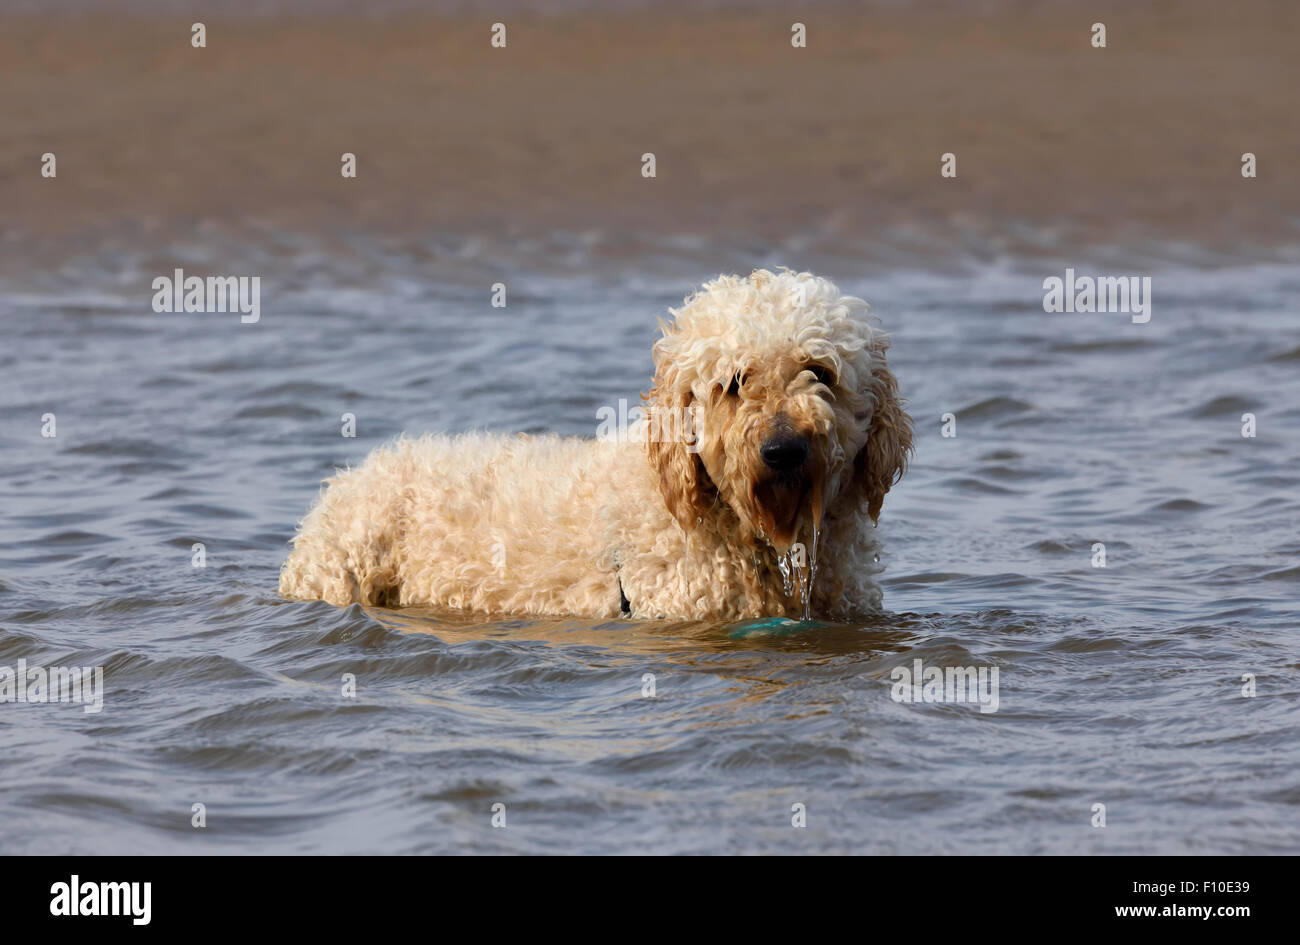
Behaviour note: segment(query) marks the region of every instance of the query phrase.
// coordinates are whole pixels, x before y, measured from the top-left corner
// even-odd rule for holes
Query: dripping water
[[[819,535],[819,526],[814,524],[811,550],[805,556],[803,547],[796,544],[786,551],[777,555],[777,564],[782,576],[784,594],[789,598],[793,598],[797,595],[803,609],[802,620],[807,621],[811,620],[811,611],[812,591],[816,573]],[[795,548],[799,549],[799,553],[795,553]]]
[[[784,593],[787,597],[792,596],[794,587],[794,574],[798,566],[795,558],[788,549],[786,552],[777,554],[777,563],[782,576]]]
[[[813,589],[817,567],[819,532],[819,524],[815,522],[813,526],[813,535],[812,546],[809,559],[809,569],[807,586],[804,596],[804,612],[803,619],[807,621],[811,620],[811,605]]]

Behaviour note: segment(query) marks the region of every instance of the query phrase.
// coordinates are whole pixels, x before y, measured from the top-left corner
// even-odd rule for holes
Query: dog
[[[809,273],[757,270],[747,278],[723,275],[686,299],[653,346],[655,376],[634,436],[598,439],[471,434],[403,439],[375,450],[361,465],[332,478],[301,524],[279,580],[284,598],[393,608],[420,605],[493,614],[729,620],[785,616],[848,620],[881,612],[878,548],[873,532],[885,495],[903,475],[912,449],[912,426],[885,358],[889,342],[863,300],[842,294],[833,283]]]

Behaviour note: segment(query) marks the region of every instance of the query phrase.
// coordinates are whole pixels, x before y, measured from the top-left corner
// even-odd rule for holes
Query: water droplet
[[[794,565],[791,553],[787,552],[778,556],[777,563],[782,575],[784,592],[788,596],[792,595],[793,587],[793,572]]]

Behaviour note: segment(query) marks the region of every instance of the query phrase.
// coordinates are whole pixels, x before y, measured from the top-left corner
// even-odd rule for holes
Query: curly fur
[[[654,346],[655,385],[644,397],[647,415],[697,417],[694,436],[659,437],[652,422],[631,442],[474,434],[404,439],[375,451],[361,466],[334,477],[301,525],[279,583],[284,597],[395,607],[422,604],[493,613],[731,619],[799,614],[803,606],[781,575],[780,558],[798,543],[810,550],[815,527],[818,554],[810,608],[815,616],[840,620],[877,612],[881,603],[873,528],[885,495],[902,474],[912,447],[912,429],[885,358],[889,338],[877,328],[866,304],[812,274],[758,270],[749,277],[721,276],[685,301]],[[766,439],[778,433],[802,436],[811,448],[798,473],[773,474],[759,454]]]

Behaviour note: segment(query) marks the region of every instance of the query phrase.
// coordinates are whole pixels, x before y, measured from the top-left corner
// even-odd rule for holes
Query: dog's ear
[[[855,458],[855,480],[866,500],[868,513],[873,522],[877,520],[886,494],[902,476],[913,448],[912,420],[901,406],[896,378],[883,364],[883,343],[874,350],[877,357],[872,376],[871,385],[876,405],[869,425],[867,442]]]
[[[669,416],[686,417],[691,407],[689,395],[674,402],[657,385],[645,398],[652,422],[647,424],[646,450],[649,461],[659,474],[659,487],[668,510],[687,532],[692,531],[702,517],[710,511],[717,495],[697,452],[691,451],[682,437],[665,435],[664,431],[677,429],[675,425],[664,420]]]

